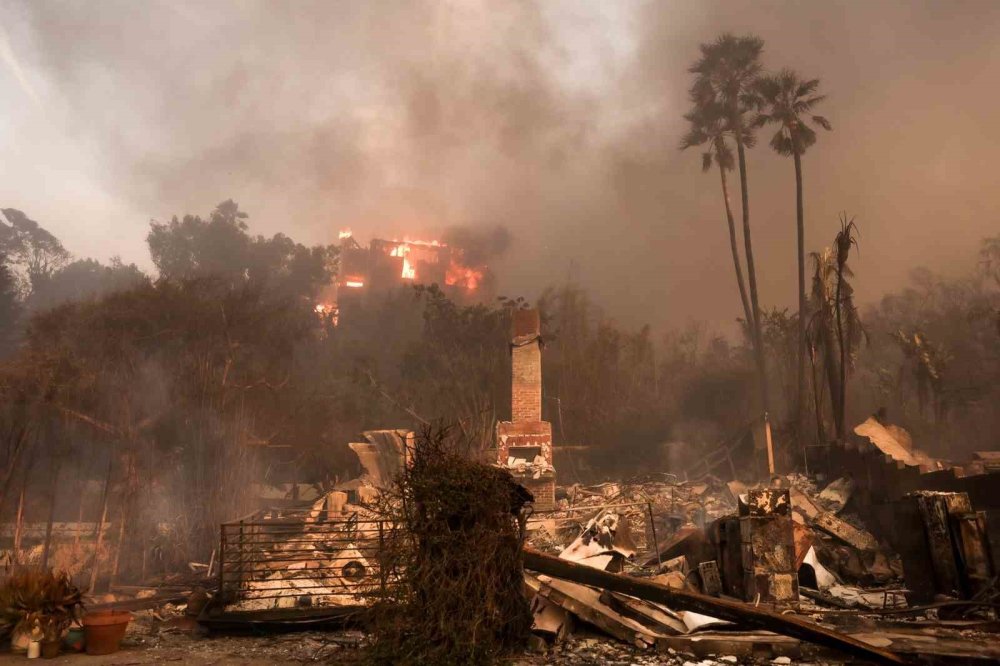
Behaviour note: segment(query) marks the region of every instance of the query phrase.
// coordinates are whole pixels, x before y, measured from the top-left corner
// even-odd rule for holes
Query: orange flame
[[[447,247],[447,245],[437,240],[426,241],[422,240],[412,240],[404,236],[404,240],[395,239],[391,242],[402,243],[408,245],[418,245],[436,247]]]
[[[405,241],[391,249],[390,256],[403,258],[402,266],[401,277],[405,279],[416,279],[416,274],[415,269],[409,261],[407,255],[410,251],[410,241]]]
[[[483,278],[483,272],[454,262],[451,263],[446,273],[445,281],[446,285],[463,287],[471,291],[476,289]]]

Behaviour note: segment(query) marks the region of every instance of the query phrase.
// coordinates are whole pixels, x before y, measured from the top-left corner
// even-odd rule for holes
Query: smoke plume
[[[994,69],[1000,53],[1000,4],[988,2],[781,3],[734,0],[601,3],[553,2],[268,2],[51,2],[10,3],[0,9],[0,94],[15,103],[1,147],[11,158],[0,170],[0,204],[20,208],[49,227],[77,254],[122,254],[126,260],[140,259],[147,221],[185,212],[204,213],[231,196],[247,211],[255,233],[283,231],[304,242],[335,242],[338,229],[349,227],[360,238],[435,235],[460,226],[482,230],[476,249],[495,261],[503,293],[533,296],[547,283],[569,277],[583,283],[623,323],[677,324],[702,318],[727,327],[739,313],[717,178],[699,173],[699,155],[678,152],[689,74],[699,44],[726,30],[763,36],[767,67],[791,66],[820,79],[829,96],[822,111],[835,125],[804,158],[808,251],[831,242],[841,209],[857,216],[863,233],[857,283],[862,301],[903,283],[913,266],[969,263],[977,240],[994,230],[1000,200],[983,165],[996,154]],[[752,223],[764,304],[795,306],[794,187],[791,162],[772,155],[765,135],[750,156]],[[511,237],[490,236],[501,226]],[[943,226],[952,240],[939,242]]]

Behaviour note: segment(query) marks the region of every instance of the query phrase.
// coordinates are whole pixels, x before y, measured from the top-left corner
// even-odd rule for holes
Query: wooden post
[[[148,539],[144,532],[142,539],[142,550],[141,571],[140,580],[144,582],[147,577],[147,563],[148,543]]]
[[[120,558],[124,543],[126,519],[126,498],[123,498],[120,514],[120,521],[118,541],[109,583],[109,588],[115,584],[119,570]]]
[[[81,478],[78,482],[78,493],[79,503],[76,529],[74,532],[74,539],[73,548],[74,558],[79,557],[80,541],[83,521],[85,485]]]
[[[227,545],[225,524],[221,524],[220,529],[219,562],[218,579],[219,596],[225,604],[226,599],[224,586],[225,582],[225,570]]]
[[[654,544],[654,550],[656,554],[657,566],[657,573],[660,573],[661,561],[655,524],[654,516],[652,508],[653,504],[650,500],[647,504],[647,508],[650,522],[650,526]]]
[[[774,455],[771,428],[768,413],[765,411],[764,418],[764,429],[768,460],[769,475],[773,477],[775,473]]]
[[[20,563],[20,558],[23,522],[23,513],[27,480],[27,475],[22,481],[19,498],[13,542],[13,558],[15,563]]]
[[[113,466],[114,454],[112,450],[109,454],[109,458],[103,493],[101,514],[97,525],[95,529],[96,534],[94,552],[94,560],[92,568],[89,590],[92,594],[94,591],[99,571],[100,553],[104,532],[104,525],[107,515],[109,490]]]

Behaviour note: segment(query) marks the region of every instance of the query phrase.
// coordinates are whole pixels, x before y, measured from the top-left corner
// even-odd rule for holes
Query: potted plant
[[[82,614],[82,592],[73,584],[66,572],[54,572],[50,570],[24,569],[19,571],[10,572],[0,584],[0,636],[10,635],[15,649],[28,637],[41,642],[43,655],[50,658],[58,655],[62,632],[77,618]]]

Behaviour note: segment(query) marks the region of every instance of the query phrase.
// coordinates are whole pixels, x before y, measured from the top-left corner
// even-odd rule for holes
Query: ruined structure
[[[511,348],[512,370],[512,388],[511,392],[512,420],[497,423],[498,454],[497,463],[510,471],[517,481],[526,487],[535,497],[535,511],[547,511],[555,508],[555,470],[553,466],[552,431],[551,424],[542,420],[541,338],[539,312],[533,309],[514,310],[512,317]]]
[[[398,240],[372,239],[367,246],[361,245],[348,230],[340,233],[340,268],[337,280],[323,296],[324,302],[317,305],[317,312],[337,315],[359,305],[369,295],[382,294],[409,284],[437,285],[452,300],[459,303],[474,303],[489,300],[494,296],[492,275],[485,265],[468,264],[464,250],[436,240]]]

